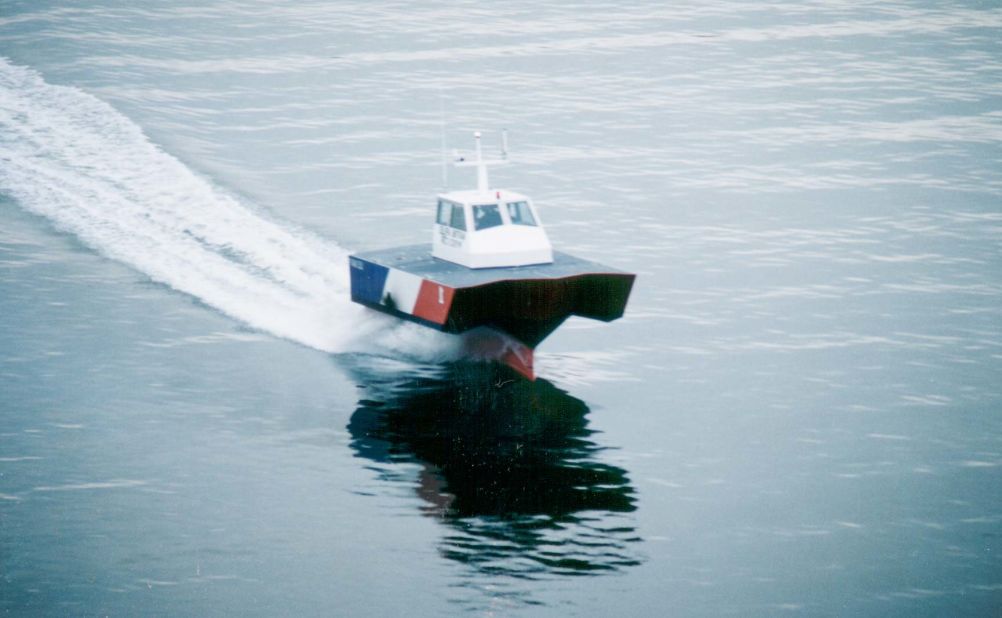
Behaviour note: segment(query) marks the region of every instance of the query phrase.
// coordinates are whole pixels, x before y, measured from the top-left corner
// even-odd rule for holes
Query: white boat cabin
[[[456,165],[476,165],[478,169],[478,189],[454,191],[438,195],[436,217],[433,234],[432,256],[471,268],[511,267],[551,263],[553,259],[552,247],[529,197],[512,191],[489,189],[486,169],[487,163],[497,164],[505,161],[485,162],[480,154],[480,134],[476,133],[476,160],[471,162],[460,160]]]

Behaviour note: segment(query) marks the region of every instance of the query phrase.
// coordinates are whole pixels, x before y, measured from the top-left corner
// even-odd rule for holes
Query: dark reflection
[[[520,577],[599,573],[639,564],[631,546],[638,540],[630,513],[637,508],[625,470],[596,460],[600,447],[590,439],[594,432],[587,427],[588,406],[544,380],[529,383],[504,367],[484,364],[460,364],[431,375],[389,378],[372,373],[365,376],[366,395],[348,423],[356,454],[378,463],[384,480],[414,483],[413,475],[403,479],[393,464],[419,463],[417,486],[427,515],[441,518],[449,527],[442,550],[444,556],[475,567],[482,572]]]

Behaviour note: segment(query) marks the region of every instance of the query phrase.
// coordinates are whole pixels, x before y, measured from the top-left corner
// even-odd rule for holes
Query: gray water
[[[170,2],[0,0],[0,489],[0,607],[7,615],[698,615],[981,616],[1002,609],[1002,7],[992,2],[606,3]],[[452,339],[368,313],[347,300],[348,253],[425,240],[442,183],[441,148],[470,148],[470,131],[483,128],[489,151],[508,127],[513,163],[492,172],[493,183],[533,195],[556,248],[639,273],[627,315],[611,325],[571,320],[537,349],[538,382],[510,381],[499,367],[462,360]],[[452,169],[449,187],[471,186],[470,174]]]

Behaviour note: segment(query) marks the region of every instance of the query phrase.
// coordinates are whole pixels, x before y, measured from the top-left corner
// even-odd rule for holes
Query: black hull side
[[[474,357],[498,358],[531,380],[533,349],[572,315],[609,322],[622,316],[636,276],[556,251],[554,263],[508,268],[470,269],[430,257],[429,246],[415,245],[359,254],[350,257],[351,295],[353,301],[378,311],[447,333],[465,334],[464,343]],[[507,335],[507,342],[477,333],[480,328],[489,328]]]
[[[457,290],[446,322],[449,332],[461,332],[481,326],[487,326],[506,332],[530,347],[535,347],[572,315],[605,321],[612,321],[622,316],[634,281],[634,274],[589,274],[556,279],[518,280],[507,280]]]
[[[458,334],[480,327],[490,327],[508,334],[531,348],[535,347],[555,330],[569,317],[573,315],[609,322],[622,316],[634,281],[634,274],[593,274],[557,279],[533,280],[508,280],[456,290],[445,324],[439,324],[397,309],[392,303],[374,302],[353,295],[353,301],[384,313],[448,333]]]

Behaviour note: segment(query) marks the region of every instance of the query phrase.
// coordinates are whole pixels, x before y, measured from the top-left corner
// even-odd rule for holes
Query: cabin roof
[[[526,195],[512,191],[503,189],[494,189],[484,192],[473,190],[459,190],[438,194],[438,198],[460,203],[472,204],[489,203],[495,203],[500,200],[509,201],[528,201],[529,199]]]

